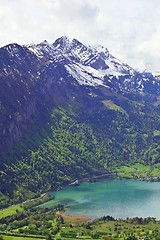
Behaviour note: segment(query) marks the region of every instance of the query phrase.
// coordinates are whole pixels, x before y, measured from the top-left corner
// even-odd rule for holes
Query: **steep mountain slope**
[[[101,46],[86,46],[75,39],[71,40],[66,37],[61,37],[51,44],[46,41],[36,45],[21,46],[17,44],[10,44],[0,49],[0,136],[2,140],[0,146],[1,162],[0,160],[1,172],[0,180],[1,202],[1,207],[8,204],[11,197],[14,202],[23,200],[30,195],[30,197],[47,190],[75,179],[112,170],[117,166],[138,162],[143,162],[151,165],[159,162],[160,149],[159,145],[160,135],[160,83],[159,76],[146,72],[140,73],[112,56],[107,49]]]
[[[154,77],[151,73],[140,73],[127,65],[122,63],[111,55],[108,50],[101,46],[92,47],[84,45],[75,39],[69,40],[66,36],[56,40],[54,44],[49,44],[45,41],[37,45],[20,46],[16,44],[12,44],[0,49],[0,78],[1,90],[0,94],[1,114],[1,119],[0,136],[4,139],[0,147],[1,153],[13,145],[14,140],[20,139],[24,132],[28,127],[27,121],[37,112],[37,108],[45,108],[45,104],[49,105],[52,109],[53,103],[65,102],[67,98],[70,100],[74,98],[75,92],[79,92],[80,86],[85,86],[87,90],[91,87],[103,89],[103,93],[107,91],[113,91],[125,95],[128,93],[141,93],[141,95],[148,94],[153,98],[159,96],[160,88],[160,82],[158,77]],[[92,94],[92,89],[89,93]],[[38,119],[43,119],[42,116]],[[44,101],[41,101],[42,97]]]

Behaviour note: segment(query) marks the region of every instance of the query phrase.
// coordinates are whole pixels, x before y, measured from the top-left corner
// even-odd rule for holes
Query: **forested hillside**
[[[38,139],[37,144],[34,148],[26,150],[23,141],[19,142],[18,149],[13,149],[15,152],[19,150],[24,153],[22,157],[16,159],[14,154],[14,160],[3,168],[1,179],[1,191],[3,194],[1,200],[2,207],[10,203],[19,202],[23,201],[28,197],[33,197],[39,194],[75,180],[100,174],[106,172],[111,172],[120,166],[127,165],[131,165],[135,163],[142,163],[150,166],[160,162],[159,155],[160,151],[160,147],[159,143],[160,135],[159,127],[160,123],[160,118],[156,106],[154,110],[152,105],[130,101],[126,99],[125,101],[121,102],[121,106],[111,100],[104,100],[93,105],[91,100],[82,102],[79,106],[71,104],[67,107],[60,107],[53,110],[48,128],[48,135]]]

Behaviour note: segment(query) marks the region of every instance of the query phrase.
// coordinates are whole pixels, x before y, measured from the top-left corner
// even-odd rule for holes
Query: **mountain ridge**
[[[75,77],[75,73],[80,69],[82,76],[82,72],[86,72],[88,74],[84,77],[83,81],[78,81],[82,84],[85,84],[85,78],[89,75],[93,73],[93,78],[95,73],[100,75],[99,81],[99,85],[104,83],[101,80],[105,78],[109,81],[115,81],[116,86],[121,85],[121,88],[123,84],[123,90],[132,91],[136,89],[141,92],[144,92],[145,86],[143,85],[148,85],[148,83],[155,89],[160,87],[160,82],[158,77],[154,74],[146,72],[140,72],[134,69],[128,65],[123,63],[114,57],[109,53],[108,49],[100,45],[95,46],[85,45],[81,43],[75,39],[70,39],[66,35],[56,40],[53,44],[50,44],[45,40],[39,44],[33,44],[20,46],[23,48],[27,48],[30,52],[34,53],[39,60],[44,58],[47,64],[52,63],[52,61],[57,62],[66,61],[66,64],[69,65],[67,70]],[[13,46],[21,47],[17,44],[10,44],[0,49],[8,49],[8,53],[13,54],[13,56],[18,55],[18,51],[16,47]],[[132,77],[132,81],[128,80]],[[76,66],[69,66],[75,64]],[[134,88],[131,87],[134,85]],[[78,64],[76,65],[76,61]],[[77,73],[80,74],[80,72]]]
[[[66,101],[75,101],[76,93],[79,94],[81,85],[88,95],[93,96],[97,90],[103,95],[107,96],[108,92],[121,95],[126,97],[131,94],[135,95],[138,98],[146,98],[159,102],[160,86],[159,74],[156,78],[152,73],[143,72],[139,73],[128,65],[123,63],[112,56],[107,49],[100,45],[97,47],[86,46],[75,39],[70,39],[65,36],[56,40],[53,44],[49,44],[46,40],[37,45],[35,44],[23,46],[16,44],[10,44],[0,49],[0,78],[1,90],[0,94],[1,114],[2,118],[1,123],[1,130],[4,141],[6,146],[12,146],[14,141],[20,139],[27,128],[26,123],[36,113],[38,104],[44,109],[46,102],[53,102],[47,105],[51,107],[59,103],[65,103]],[[1,151],[5,149],[2,142]],[[39,99],[44,98],[44,103]],[[7,121],[9,125],[5,128]]]
[[[85,45],[81,43],[75,39],[70,39],[66,37],[62,37],[58,39],[52,44],[49,44],[45,42],[45,44],[41,44],[37,45],[39,47],[43,50],[44,46],[49,49],[52,53],[51,59],[56,61],[57,55],[59,54],[60,59],[67,61],[67,71],[75,77],[76,73],[82,76],[81,80],[77,77],[77,81],[81,84],[87,84],[87,79],[91,86],[97,83],[92,83],[89,79],[90,73],[94,78],[94,73],[101,76],[95,80],[99,80],[98,85],[107,85],[107,83],[104,84],[102,80],[107,79],[107,81],[112,81],[113,83],[116,78],[115,82],[116,86],[120,85],[123,86],[123,90],[132,91],[136,90],[143,93],[146,88],[148,93],[148,88],[144,85],[151,85],[156,93],[157,87],[159,92],[160,85],[160,81],[156,76],[151,73],[145,72],[140,72],[134,69],[127,64],[122,63],[121,61],[114,57],[109,53],[108,49],[100,45],[96,46]],[[29,47],[30,50],[34,52],[37,47],[34,45]],[[82,77],[83,73],[86,73],[86,75]],[[54,54],[56,55],[54,59]],[[132,78],[132,81],[129,80]],[[150,92],[153,93],[153,90]],[[67,60],[69,60],[69,64]],[[38,52],[38,50],[35,51]]]

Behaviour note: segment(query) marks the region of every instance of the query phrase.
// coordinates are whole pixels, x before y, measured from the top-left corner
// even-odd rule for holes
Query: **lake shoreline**
[[[49,192],[43,193],[46,194],[50,194],[52,192],[59,191],[63,189],[64,187],[71,186],[79,186],[81,183],[86,182],[96,182],[96,180],[103,180],[101,179],[108,180],[106,179],[111,180],[116,180],[117,178],[114,173],[107,173],[109,172],[98,175],[87,177],[76,179],[72,181],[63,183],[58,186],[55,187],[48,191]]]
[[[152,176],[142,177],[143,176],[135,177],[122,177],[117,175],[117,173],[113,172],[107,172],[105,173],[93,176],[87,177],[76,179],[72,181],[63,183],[58,186],[57,186],[53,188],[47,192],[43,193],[44,194],[51,194],[49,193],[58,191],[62,190],[64,187],[71,186],[79,186],[81,183],[86,182],[95,182],[103,180],[135,180],[139,181],[154,182],[160,182],[160,179],[157,178]]]
[[[64,210],[64,212],[58,211],[57,210],[56,215],[59,216],[64,217],[62,218],[69,220],[67,221],[71,221],[86,222],[86,223],[93,220],[87,216],[80,216],[74,215],[66,214]]]
[[[77,189],[77,185],[70,185],[76,187],[76,188],[71,187],[68,185],[67,189],[63,189],[60,192],[52,193],[55,197],[57,203],[64,205],[64,214],[74,216],[84,216],[88,217],[92,220],[104,216],[111,216],[117,219],[121,218],[123,219],[135,217],[140,217],[144,218],[150,216],[159,219],[160,217],[155,207],[157,206],[157,196],[160,200],[160,196],[159,192],[160,188],[158,181],[157,183],[138,180],[128,179],[106,178],[101,179],[97,178],[99,179],[95,182],[89,182],[85,181],[81,186],[81,182]],[[155,198],[153,200],[153,193],[155,194]],[[150,208],[147,207],[149,203]],[[145,209],[143,211],[142,205]],[[53,203],[49,203],[50,206]]]

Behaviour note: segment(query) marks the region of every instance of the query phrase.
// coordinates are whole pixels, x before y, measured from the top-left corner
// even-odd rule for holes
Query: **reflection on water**
[[[84,215],[88,216],[92,218],[100,217],[105,215],[109,215],[118,218],[135,217],[133,216],[146,217],[151,216],[160,219],[160,183],[146,182],[131,180],[109,180],[111,181],[106,181],[90,183],[83,183],[79,186],[75,187],[67,187],[59,191],[53,193],[56,199],[44,204],[50,206],[55,205],[55,203],[63,204],[67,208],[66,211],[67,214],[78,215]]]

